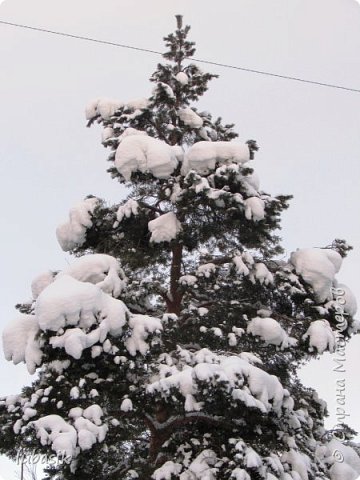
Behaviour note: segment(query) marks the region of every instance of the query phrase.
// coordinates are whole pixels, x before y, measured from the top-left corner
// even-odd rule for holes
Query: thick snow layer
[[[203,119],[195,112],[189,107],[185,107],[187,108],[179,109],[177,113],[181,121],[186,125],[192,128],[197,129],[202,127],[203,123]]]
[[[247,198],[244,202],[245,206],[245,216],[248,220],[252,220],[255,222],[262,220],[265,218],[265,204],[263,200],[258,197],[249,197],[251,198]]]
[[[174,239],[178,236],[182,229],[181,224],[178,220],[176,216],[173,212],[168,212],[149,222],[148,223],[148,227],[151,234],[150,242],[158,243],[165,242],[169,242]]]
[[[80,246],[86,241],[86,230],[92,226],[92,215],[99,202],[98,198],[88,198],[74,206],[69,213],[69,221],[59,226],[56,231],[56,235],[61,248],[65,251],[69,251],[78,246]]]
[[[115,99],[105,98],[99,98],[90,102],[87,106],[85,110],[86,120],[91,120],[99,115],[105,120],[111,119],[109,118],[114,115],[115,111],[124,106],[123,102],[121,102]]]
[[[179,278],[179,284],[182,285],[192,286],[196,284],[198,279],[197,278],[196,276],[190,275],[184,275]]]
[[[34,301],[35,300],[36,300],[40,293],[49,285],[54,281],[54,277],[55,275],[52,271],[48,270],[48,271],[43,273],[39,275],[32,281],[31,286],[32,293]]]
[[[208,278],[213,274],[216,272],[216,265],[212,263],[206,263],[208,264],[203,264],[198,267],[196,271],[196,275],[200,277],[203,277]]]
[[[297,340],[289,336],[277,321],[271,318],[254,317],[250,322],[247,327],[247,332],[255,336],[259,336],[266,344],[270,344],[278,346],[282,349],[284,349],[297,344]]]
[[[232,258],[234,265],[235,263],[235,268],[238,274],[241,275],[247,276],[249,274],[249,270],[247,266],[245,264],[242,258],[242,256],[238,255]]]
[[[107,127],[102,131],[101,138],[102,143],[104,143],[111,138],[114,137],[114,131],[111,127]]]
[[[155,480],[171,480],[175,477],[179,475],[182,469],[182,468],[181,464],[177,463],[172,462],[174,461],[167,461],[159,468],[155,470],[151,477]]]
[[[202,451],[191,463],[188,467],[188,469],[182,473],[179,477],[180,480],[215,480],[217,468],[212,468],[215,464],[217,460],[217,457],[214,451],[208,449]]]
[[[238,480],[251,480],[251,478],[247,472],[244,469],[236,468],[232,471],[231,478],[231,479]]]
[[[201,141],[194,144],[185,155],[181,173],[185,176],[191,169],[201,174],[207,174],[214,170],[215,170],[217,164],[224,165],[224,164],[235,163],[243,164],[250,160],[250,154],[248,145],[244,144],[232,143],[223,141],[217,142]]]
[[[120,407],[120,410],[124,412],[128,412],[133,410],[133,406],[132,401],[128,398],[127,398],[123,400]]]
[[[311,463],[309,457],[306,455],[296,451],[294,449],[290,449],[290,450],[282,455],[282,463],[287,463],[291,466],[293,471],[299,474],[299,480],[308,480],[309,478],[308,473],[311,469]]]
[[[119,206],[116,216],[117,219],[113,226],[115,228],[121,223],[124,218],[128,218],[131,216],[137,216],[138,214],[139,205],[138,202],[132,199],[127,200],[123,205]]]
[[[154,96],[158,96],[160,94],[164,92],[168,98],[175,99],[175,95],[172,88],[167,84],[163,82],[158,82],[156,86],[154,87],[153,92],[152,92]]]
[[[357,480],[360,475],[360,458],[354,449],[349,446],[345,445],[337,439],[333,438],[326,446],[326,450],[324,454],[330,464],[333,459],[333,454],[336,450],[341,453],[344,462],[335,462],[330,472],[331,476],[331,480]],[[339,467],[335,468],[335,465],[341,465],[345,468],[343,469]],[[350,475],[351,472],[353,476]]]
[[[290,260],[291,263],[295,268],[297,274],[301,275],[304,281],[311,286],[315,294],[317,301],[321,303],[332,299],[332,294],[331,289],[334,283],[335,275],[340,269],[342,262],[342,258],[339,253],[331,249],[307,248],[303,249],[299,249],[295,252],[291,253]]]
[[[342,308],[344,312],[352,316],[356,315],[357,309],[357,301],[355,296],[348,286],[344,284],[340,284],[336,283],[336,286],[333,291],[334,300],[329,302],[326,307],[332,306],[339,310]]]
[[[68,275],[62,274],[39,295],[35,305],[35,313],[39,325],[42,330],[49,330],[56,331],[68,325],[76,325],[90,327],[96,320],[96,315],[100,308],[102,300],[102,291],[97,287],[89,283],[84,283],[77,280]]]
[[[264,263],[255,263],[255,264],[252,269],[249,276],[250,281],[255,284],[257,280],[260,284],[264,284],[267,285],[273,283],[274,279],[272,273],[269,271]]]
[[[88,254],[76,259],[71,266],[65,269],[58,277],[59,278],[64,274],[68,275],[82,282],[88,282],[94,284],[103,291],[115,297],[118,297],[126,285],[126,280],[125,275],[115,258],[106,254]]]
[[[115,113],[118,109],[123,108],[133,111],[142,110],[147,108],[149,104],[149,100],[145,98],[142,98],[129,101],[125,103],[115,99],[105,98],[99,98],[90,102],[86,108],[85,113],[87,120],[91,120],[99,115],[103,120],[109,120]]]
[[[183,85],[187,85],[189,81],[189,79],[185,72],[179,72],[175,77],[178,82]]]
[[[35,373],[36,367],[41,364],[42,355],[41,346],[36,337],[40,330],[38,324],[36,317],[33,315],[29,315],[21,314],[18,318],[10,323],[2,332],[3,349],[6,360],[11,361],[15,364],[22,362],[26,363],[28,371],[31,374]]]
[[[139,110],[143,110],[148,108],[150,103],[149,99],[148,99],[144,97],[140,97],[129,101],[126,104],[126,108],[134,111]]]
[[[59,415],[48,415],[37,420],[31,423],[35,428],[37,437],[39,438],[42,445],[51,445],[52,450],[56,452],[60,451],[65,452],[66,456],[76,457],[76,453],[77,433],[74,427],[68,423]]]
[[[161,321],[159,318],[152,317],[145,315],[132,315],[129,320],[129,325],[132,329],[131,337],[126,338],[125,345],[131,356],[135,356],[138,350],[144,356],[149,350],[149,346],[146,340],[150,334],[159,332],[163,329]]]
[[[75,419],[74,425],[77,431],[78,440],[78,444],[81,450],[89,450],[96,442],[100,443],[104,441],[108,428],[107,425],[97,425],[88,419],[83,417],[79,417]]]
[[[157,392],[164,396],[171,395],[171,389],[176,387],[183,396],[186,403],[191,394],[192,404],[196,404],[196,409],[201,408],[201,403],[195,402],[199,388],[198,383],[199,381],[203,386],[204,382],[211,384],[221,382],[222,386],[226,391],[226,395],[231,397],[234,402],[240,401],[249,406],[260,409],[264,413],[272,410],[279,413],[288,395],[276,377],[267,373],[259,368],[252,365],[245,359],[234,356],[226,356],[216,355],[206,349],[196,353],[192,359],[197,363],[193,366],[186,365],[180,370],[174,366],[161,365],[160,372],[160,378],[147,385],[147,390],[151,395]],[[186,358],[184,350],[181,355]],[[191,357],[190,351],[187,357]],[[244,386],[244,380],[248,386]]]
[[[58,278],[41,293],[36,302],[35,307],[35,313],[39,325],[42,330],[47,330],[56,331],[67,326],[73,326],[83,328],[89,328],[98,321],[99,315],[101,319],[101,337],[106,336],[108,332],[112,335],[119,335],[126,321],[127,309],[123,302],[114,299],[105,293],[97,286],[90,283],[84,283],[64,274]],[[95,335],[98,330],[94,330],[87,335]]]
[[[335,350],[336,340],[335,335],[329,324],[328,320],[317,320],[312,322],[306,333],[302,336],[305,341],[309,337],[309,350],[312,351],[316,349],[318,353],[322,353],[326,350],[329,350],[332,354]]]
[[[145,173],[150,173],[156,177],[161,179],[169,177],[173,172],[182,158],[182,151],[181,147],[171,146],[160,140],[144,135],[129,135],[122,139],[116,151],[115,158],[115,165],[117,169],[126,181],[130,181],[132,173],[138,171]]]

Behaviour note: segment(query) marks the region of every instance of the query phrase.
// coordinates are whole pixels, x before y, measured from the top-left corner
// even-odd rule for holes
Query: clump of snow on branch
[[[50,445],[53,451],[58,452],[64,452],[66,456],[71,457],[74,461],[80,450],[89,450],[95,443],[104,441],[108,429],[107,425],[101,423],[102,409],[97,405],[92,405],[83,411],[79,407],[77,414],[73,416],[70,410],[69,417],[74,416],[74,421],[73,425],[64,420],[61,416],[53,414],[42,417],[37,420],[30,423],[35,428],[37,437],[39,438],[42,445]]]
[[[336,283],[336,285],[333,291],[334,300],[328,302],[325,306],[326,307],[342,308],[347,315],[353,316],[357,313],[357,301],[355,296],[348,286],[344,284],[340,283]]]
[[[86,232],[92,225],[92,215],[100,200],[96,198],[88,198],[73,207],[69,213],[69,221],[59,226],[56,231],[56,235],[61,248],[65,251],[69,251],[79,246],[83,245],[86,239]]]
[[[265,217],[265,204],[263,200],[258,197],[249,197],[244,201],[245,207],[245,216],[248,220],[252,220],[256,222],[264,219]]]
[[[224,165],[224,164],[235,163],[242,164],[248,162],[250,159],[250,153],[248,145],[230,142],[221,141],[217,142],[201,141],[196,143],[191,147],[189,149],[185,155],[181,174],[186,175],[191,169],[201,174],[207,174],[214,170],[217,164]]]
[[[151,234],[150,242],[157,243],[165,242],[169,242],[174,239],[178,236],[182,229],[181,225],[174,212],[168,212],[149,222],[148,227]]]
[[[270,344],[278,346],[282,349],[297,345],[297,340],[289,336],[277,321],[271,318],[267,317],[254,317],[250,322],[247,327],[247,332],[255,336],[259,336],[266,344]]]
[[[178,82],[182,85],[187,85],[189,81],[189,79],[185,72],[179,72],[175,77]]]
[[[309,351],[316,349],[318,353],[322,353],[326,350],[330,351],[332,354],[335,350],[336,340],[335,335],[329,324],[328,320],[317,320],[312,322],[310,326],[306,332],[303,336],[303,340],[309,339]]]
[[[235,404],[240,401],[265,413],[272,410],[279,414],[283,406],[287,403],[288,393],[281,385],[277,377],[270,375],[261,369],[250,364],[245,357],[217,355],[204,348],[193,355],[189,352],[182,350],[182,356],[191,360],[192,365],[186,364],[181,370],[175,366],[160,365],[159,378],[154,380],[147,388],[148,393],[153,394],[160,393],[163,398],[170,395],[173,388],[177,389],[184,397],[184,406],[186,411],[201,410],[203,404],[197,401],[196,397],[200,390],[199,384],[206,384],[211,385],[220,380],[227,393],[227,397]]]
[[[39,275],[32,281],[31,286],[32,295],[34,300],[38,299],[37,298],[44,289],[54,281],[55,273],[49,270]]]
[[[317,447],[317,457],[331,466],[330,471],[330,480],[357,480],[360,475],[360,459],[357,453],[350,446],[346,445],[335,438],[333,438],[325,445]],[[334,452],[339,452],[343,461],[339,462],[334,459]]]
[[[202,127],[203,123],[203,119],[193,110],[189,107],[188,107],[181,109],[177,112],[180,119],[184,124],[192,128],[197,129]]]
[[[115,99],[105,98],[99,98],[90,102],[86,108],[85,113],[87,120],[91,120],[95,118],[100,116],[104,120],[108,120],[114,115],[116,111],[122,108],[133,111],[142,110],[146,109],[149,104],[149,100],[145,98],[136,99],[125,103]]]
[[[138,351],[143,355],[147,353],[149,349],[149,345],[146,341],[149,335],[155,333],[160,333],[163,328],[162,323],[160,319],[155,317],[151,317],[147,315],[142,315],[138,314],[136,315],[132,315],[129,320],[129,325],[132,329],[131,337],[130,335],[125,341],[125,345],[127,349],[132,356],[135,356]]]
[[[142,173],[151,173],[154,177],[162,179],[167,178],[171,175],[177,166],[183,155],[181,147],[175,146],[171,146],[162,141],[147,135],[130,134],[122,138],[115,154],[115,166],[120,174],[123,176],[126,181],[130,181],[132,173],[138,171]]]
[[[334,284],[335,275],[340,269],[342,262],[342,258],[339,253],[331,249],[306,248],[304,249],[299,249],[291,254],[290,259],[291,264],[294,266],[297,274],[301,275],[302,279],[311,286],[318,302],[322,303],[328,300],[332,300],[333,296],[331,290]]]
[[[6,360],[11,361],[15,364],[22,362],[26,363],[29,373],[33,374],[35,371],[37,366],[41,364],[42,354],[40,342],[36,338],[40,330],[37,319],[34,315],[29,315],[21,314],[18,318],[5,327],[2,334],[3,349]]]
[[[250,281],[255,284],[257,280],[260,284],[266,284],[264,285],[272,284],[274,280],[272,273],[269,271],[265,264],[260,262],[261,263],[255,263],[253,267],[249,276]]]
[[[113,226],[115,228],[121,223],[124,218],[129,218],[132,216],[137,216],[138,214],[139,205],[138,202],[132,199],[129,199],[129,200],[119,207],[117,211],[116,216],[117,219]]]
[[[66,268],[62,273],[68,275],[81,282],[88,282],[94,284],[103,291],[117,298],[123,290],[126,284],[126,277],[117,260],[113,257],[106,254],[88,254],[90,255],[85,255],[75,260],[70,267]]]

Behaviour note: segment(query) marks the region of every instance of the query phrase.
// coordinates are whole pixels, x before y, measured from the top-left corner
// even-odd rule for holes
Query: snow
[[[91,120],[99,115],[103,120],[109,120],[115,113],[115,112],[121,108],[123,108],[134,111],[140,111],[147,108],[149,104],[149,100],[145,98],[141,98],[132,100],[125,103],[120,101],[116,99],[106,98],[99,98],[90,102],[86,108],[85,113],[87,120]]]
[[[165,242],[169,242],[174,239],[178,236],[182,229],[181,224],[178,220],[176,216],[173,212],[168,212],[149,222],[148,227],[151,234],[150,242],[158,243]]]
[[[255,284],[257,280],[260,284],[264,284],[267,285],[273,283],[274,279],[272,274],[267,268],[265,264],[260,262],[261,263],[255,263],[250,273],[250,274],[249,278],[251,282]]]
[[[32,295],[34,300],[36,300],[39,295],[49,284],[53,282],[55,274],[51,271],[49,270],[39,275],[32,281],[31,286]]]
[[[179,72],[175,77],[178,82],[182,85],[187,85],[189,81],[189,79],[185,72]]]
[[[297,274],[301,275],[304,281],[311,286],[318,302],[322,303],[328,300],[332,300],[332,294],[331,289],[334,283],[335,275],[340,269],[342,262],[342,258],[339,253],[331,249],[307,248],[303,249],[299,249],[295,252],[291,253],[290,260],[291,263],[295,268]]]
[[[125,275],[116,259],[110,255],[102,254],[88,254],[76,259],[71,266],[65,269],[57,278],[60,278],[62,274],[68,275],[82,282],[88,282],[94,284],[103,291],[115,297],[119,296],[123,290],[126,284],[126,280]]]
[[[85,111],[86,119],[90,120],[94,118],[99,115],[101,116],[103,120],[107,120],[111,118],[118,109],[123,107],[124,103],[119,101],[119,100],[107,98],[99,98],[92,101],[87,106]]]
[[[247,472],[244,469],[236,468],[232,471],[231,477],[232,479],[237,480],[251,480],[251,478]]]
[[[115,228],[121,223],[124,218],[130,218],[130,216],[137,216],[138,214],[139,205],[138,202],[132,199],[127,200],[123,205],[119,206],[116,216],[117,220],[114,224],[113,227]]]
[[[160,140],[151,137],[147,135],[135,135],[131,134],[124,137],[121,141],[116,151],[115,158],[115,166],[120,174],[123,176],[126,181],[130,181],[132,173],[138,171],[145,173],[152,173],[154,177],[162,179],[167,178],[172,174],[182,157],[182,151],[181,147],[171,146]]]
[[[56,235],[61,248],[65,251],[69,251],[79,246],[83,245],[86,239],[86,232],[88,228],[91,228],[92,224],[92,215],[100,200],[96,198],[88,198],[73,207],[69,213],[69,221],[60,225],[56,231]]]
[[[211,263],[207,263],[207,264],[200,265],[197,269],[196,274],[198,276],[208,278],[213,274],[216,272],[216,268],[215,264]]]
[[[281,459],[283,463],[285,462],[289,464],[292,468],[294,472],[298,473],[300,480],[309,480],[308,472],[310,469],[311,462],[308,456],[299,452],[298,452],[293,449],[291,449],[283,454]]]
[[[182,469],[182,468],[181,464],[177,463],[172,462],[174,461],[167,461],[159,468],[155,470],[151,477],[155,480],[171,480],[173,479],[175,475],[179,475]]]
[[[316,349],[318,353],[322,353],[326,350],[329,350],[332,354],[335,350],[336,342],[336,338],[334,333],[331,328],[327,320],[317,320],[312,322],[310,326],[302,338],[305,340],[309,337],[309,351]]]
[[[93,404],[85,409],[82,414],[83,417],[91,421],[96,425],[101,425],[102,421],[101,420],[102,415],[103,417],[103,412],[101,408],[98,404]]]
[[[270,344],[278,346],[282,349],[297,345],[297,341],[295,338],[289,337],[285,331],[277,321],[271,318],[255,317],[250,322],[247,327],[247,332],[255,336],[259,336],[266,344]]]
[[[142,97],[135,99],[131,100],[126,103],[126,108],[132,110],[136,111],[137,110],[143,110],[148,108],[150,103],[149,99],[148,99],[144,97]]]
[[[108,334],[117,336],[121,334],[129,313],[124,303],[103,292],[100,288],[103,282],[98,285],[79,281],[66,274],[62,274],[39,295],[35,305],[35,315],[36,321],[42,330],[48,330],[58,332],[56,336],[50,337],[50,344],[55,348],[64,348],[66,352],[74,358],[79,359],[84,349],[92,346],[98,342],[104,342]],[[93,326],[95,323],[100,325],[86,334],[84,330]],[[69,328],[64,332],[60,329],[72,326],[76,328]],[[96,281],[96,271],[92,279]],[[105,260],[101,254],[99,260]],[[95,260],[94,265],[99,265]],[[86,275],[91,275],[90,270]],[[83,272],[80,268],[77,272]]]
[[[84,283],[77,280],[68,275],[62,274],[39,295],[35,305],[35,313],[39,325],[42,330],[49,330],[56,331],[68,325],[76,325],[89,327],[96,322],[96,314],[101,309],[102,297],[103,292],[96,286],[89,283]]]
[[[103,143],[104,143],[111,138],[114,137],[114,130],[110,127],[106,127],[102,132],[101,138],[102,142]]]
[[[191,463],[186,471],[183,472],[179,477],[180,480],[215,480],[216,476],[215,474],[216,470],[210,467],[215,464],[217,460],[216,454],[212,450],[208,449],[202,451]]]
[[[203,123],[203,119],[195,112],[189,107],[185,107],[187,108],[179,109],[177,113],[181,121],[186,125],[192,128],[197,129],[202,127]]]
[[[138,315],[132,315],[129,320],[129,325],[132,329],[132,335],[125,340],[125,345],[131,356],[135,356],[138,350],[144,356],[149,351],[149,346],[146,341],[149,334],[154,333],[163,329],[162,325],[161,320],[157,318],[144,315],[136,314]]]
[[[107,425],[96,425],[88,419],[81,417],[75,419],[74,425],[77,431],[78,439],[78,443],[81,450],[88,450],[97,442],[101,443],[105,438],[108,429]]]
[[[222,141],[218,142],[200,141],[191,146],[185,155],[181,173],[185,176],[191,169],[201,174],[207,174],[214,170],[218,164],[222,165],[232,163],[238,163],[242,164],[248,162],[250,159],[250,154],[248,145],[244,144],[233,143]]]
[[[169,97],[171,99],[175,99],[175,95],[172,88],[167,84],[163,82],[158,82],[156,86],[155,86],[153,90],[153,94],[154,96],[158,96],[160,93],[164,92],[168,98]]]
[[[227,396],[231,396],[235,401],[239,400],[246,403],[246,405],[260,409],[263,413],[273,410],[279,415],[284,402],[288,397],[287,391],[283,389],[277,377],[270,375],[259,368],[252,365],[243,357],[216,355],[205,349],[198,352],[192,356],[190,352],[182,350],[182,358],[186,359],[185,352],[189,358],[197,363],[193,366],[185,364],[181,370],[174,366],[161,365],[159,374],[160,378],[156,379],[146,387],[149,394],[161,393],[163,397],[171,394],[172,388],[176,388],[183,395],[185,403],[189,399],[188,395],[192,395],[191,401],[199,407],[202,403],[195,403],[199,387],[198,382],[202,385],[206,383],[220,382],[225,391]],[[245,380],[248,386],[243,385]]]
[[[245,216],[248,220],[252,220],[255,222],[263,220],[265,217],[265,204],[263,200],[258,197],[249,197],[251,198],[247,198],[244,202],[245,206]]]
[[[343,309],[345,313],[353,317],[357,311],[357,301],[355,296],[348,286],[344,284],[340,283],[336,283],[335,288],[333,291],[334,301],[331,301],[326,304],[326,307],[332,306],[338,310]]]
[[[236,272],[240,275],[242,275],[246,276],[249,274],[249,270],[247,266],[245,264],[241,256],[239,255],[236,256],[232,258],[233,262],[235,265]]]
[[[5,327],[2,334],[3,349],[6,360],[11,361],[15,364],[17,364],[24,361],[30,374],[35,373],[36,367],[40,365],[42,357],[41,344],[36,338],[40,330],[37,319],[34,315],[29,315],[21,314],[18,318]]]
[[[42,445],[51,445],[51,448],[56,452],[60,451],[65,452],[66,456],[76,457],[76,450],[77,434],[75,428],[66,422],[60,415],[51,415],[45,416],[31,423],[35,427],[37,438],[39,438]]]
[[[132,401],[128,398],[127,398],[123,400],[120,407],[120,410],[124,412],[128,412],[133,410],[133,406]]]
[[[179,278],[179,284],[183,285],[192,286],[196,284],[198,279],[197,278],[196,276],[190,275],[184,275]]]

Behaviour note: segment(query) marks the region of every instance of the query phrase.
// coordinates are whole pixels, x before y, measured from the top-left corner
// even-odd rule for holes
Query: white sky
[[[86,129],[83,111],[88,101],[101,95],[125,100],[146,95],[151,91],[147,80],[160,58],[153,55],[57,37],[0,25],[0,174],[3,181],[0,191],[1,245],[1,282],[0,329],[15,315],[13,305],[29,297],[31,279],[43,270],[63,268],[68,260],[55,241],[55,228],[67,215],[70,206],[91,192],[114,203],[122,198],[123,189],[106,174],[106,151],[101,147],[98,128]],[[162,37],[174,29],[176,13],[183,13],[186,23],[192,24],[192,38],[198,43],[197,57],[230,64],[360,88],[360,6],[352,0],[222,0],[220,10],[218,2],[179,0],[130,1],[104,0],[7,0],[0,6],[0,19],[83,35],[162,51]],[[339,276],[360,297],[358,274],[360,251],[358,192],[360,168],[360,94],[329,89],[226,69],[201,67],[220,75],[201,102],[201,107],[236,124],[241,140],[256,138],[261,148],[254,166],[260,175],[263,188],[274,194],[289,193],[295,196],[290,209],[284,214],[282,236],[288,253],[299,247],[328,245],[335,237],[346,238],[356,249],[347,259]],[[360,432],[360,414],[357,407],[360,390],[356,370],[360,357],[360,337],[351,341],[347,351],[346,409],[351,415],[348,423]],[[335,408],[335,381],[339,376],[332,371],[332,360],[326,358],[305,369],[305,381],[316,388],[327,401],[332,415]],[[28,378],[24,368],[13,366],[0,358],[0,395],[17,393]],[[14,478],[15,467],[4,461],[0,465],[0,475],[9,480]],[[335,425],[333,414],[328,425]]]

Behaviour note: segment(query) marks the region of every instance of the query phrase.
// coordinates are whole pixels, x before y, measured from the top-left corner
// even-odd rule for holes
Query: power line
[[[200,59],[192,57],[191,60],[196,62],[214,66],[247,72],[262,75],[294,81],[320,86],[325,87],[339,89],[352,92],[360,93],[360,89],[357,89],[339,85],[315,81],[297,77],[273,73],[265,71],[253,69],[222,63]],[[159,55],[162,55],[162,52],[145,48],[137,47],[131,45],[102,40],[89,37],[72,34],[64,32],[50,30],[42,28],[0,20],[0,24],[21,28],[27,29],[40,32],[45,33],[96,43],[148,53]]]

